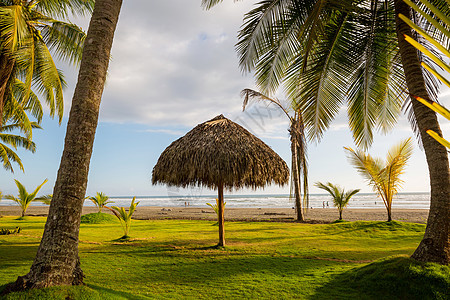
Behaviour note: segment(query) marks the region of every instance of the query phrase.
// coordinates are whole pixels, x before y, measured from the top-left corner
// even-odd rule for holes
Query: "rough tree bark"
[[[291,128],[291,144],[292,164],[292,168],[293,184],[295,200],[295,205],[297,217],[297,221],[302,222],[304,221],[303,211],[302,207],[301,198],[301,193],[299,168],[298,163],[297,142],[296,133],[292,131],[295,129]]]
[[[97,0],[94,8],[87,35],[78,77],[67,127],[64,149],[54,189],[53,196],[43,236],[35,259],[28,274],[18,278],[16,282],[6,289],[10,291],[32,288],[40,288],[58,285],[78,285],[83,283],[83,273],[81,269],[78,254],[78,239],[81,213],[87,184],[89,167],[98,119],[99,108],[109,62],[111,48],[121,6],[123,0]]]
[[[421,261],[435,262],[448,265],[450,261],[450,243],[449,239],[450,217],[450,184],[449,163],[446,148],[437,142],[426,133],[426,130],[430,129],[441,135],[442,135],[435,113],[419,102],[415,100],[411,100],[414,114],[420,134],[428,165],[431,190],[431,201],[427,225],[424,237],[420,244],[411,257]],[[401,0],[395,0],[395,8],[397,29],[397,34],[401,58],[406,77],[407,86],[410,94],[429,100],[430,98],[427,92],[425,82],[423,75],[417,50],[404,39],[404,34],[413,37],[411,28],[398,17],[400,13],[411,19],[411,11],[408,5]]]

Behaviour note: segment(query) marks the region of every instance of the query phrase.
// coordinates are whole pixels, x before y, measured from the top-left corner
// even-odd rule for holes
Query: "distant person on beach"
[[[325,208],[325,201],[323,201],[323,208]]]
[[[327,208],[329,208],[329,204],[328,200],[326,204]]]

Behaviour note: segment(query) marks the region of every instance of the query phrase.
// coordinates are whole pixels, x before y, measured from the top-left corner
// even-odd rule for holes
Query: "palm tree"
[[[249,100],[254,99],[261,101],[267,101],[281,109],[290,121],[290,125],[289,130],[291,143],[292,165],[291,171],[292,173],[291,180],[295,198],[295,204],[297,215],[297,221],[304,221],[304,212],[309,206],[308,179],[307,157],[306,148],[306,139],[304,131],[304,126],[302,116],[300,109],[294,109],[294,115],[291,115],[288,109],[284,107],[278,99],[271,98],[259,92],[249,89],[245,89],[240,93],[244,98],[243,110],[247,105]],[[303,177],[303,200],[301,200],[301,189],[300,178]]]
[[[324,190],[328,192],[332,197],[334,206],[338,208],[339,214],[339,220],[342,220],[342,213],[344,209],[348,204],[351,197],[360,191],[359,189],[352,190],[345,192],[344,189],[337,185],[331,184],[333,183],[328,182],[324,184],[320,182],[316,182],[315,186]]]
[[[45,179],[42,184],[39,185],[32,193],[28,193],[24,185],[17,180],[15,180],[16,185],[18,188],[19,193],[17,197],[16,197],[12,195],[5,195],[4,198],[15,202],[20,206],[22,210],[21,217],[24,217],[29,206],[33,201],[39,201],[44,202],[48,200],[48,196],[37,197],[37,194],[42,187],[42,186],[49,180]]]
[[[96,196],[88,197],[88,199],[92,201],[95,204],[101,214],[102,208],[106,207],[106,204],[113,203],[114,203],[113,201],[109,201],[109,197],[104,194],[101,192],[97,192]]]
[[[378,158],[374,158],[360,150],[356,151],[350,148],[345,147],[352,165],[354,165],[357,170],[368,182],[373,188],[373,189],[383,201],[387,210],[388,218],[388,222],[392,220],[392,202],[394,197],[398,192],[403,181],[400,179],[400,175],[403,174],[405,168],[408,160],[412,154],[413,150],[412,138],[408,138],[392,148],[388,152],[387,157],[385,162]]]
[[[99,109],[107,72],[112,44],[122,2],[121,0],[96,0],[86,39],[89,43],[84,45],[77,85],[73,96],[71,110],[68,122],[64,148],[51,202],[49,213],[41,242],[34,261],[28,274],[24,276],[20,276],[16,282],[6,287],[7,291],[14,291],[26,288],[39,288],[58,285],[79,285],[83,283],[83,273],[81,269],[78,253],[78,245],[79,227],[82,208],[85,197],[89,166],[98,119]]]
[[[431,75],[422,69],[421,62],[427,58],[418,55],[417,50],[405,40],[404,35],[415,38],[409,26],[397,16],[402,13],[409,21],[413,19],[410,7],[401,0],[330,1],[308,0],[304,1],[292,0],[285,1],[268,0],[259,2],[253,10],[246,14],[237,47],[243,71],[255,71],[257,83],[262,91],[274,92],[282,83],[290,99],[294,99],[301,108],[309,137],[319,139],[346,100],[348,109],[350,127],[357,145],[367,148],[372,140],[372,128],[376,126],[387,132],[395,123],[405,96],[405,85],[409,93],[430,101],[438,91]],[[431,202],[427,227],[424,238],[412,257],[418,260],[448,264],[450,260],[450,245],[448,238],[450,231],[450,213],[448,209],[450,200],[450,174],[446,149],[425,133],[429,129],[442,136],[435,113],[416,101],[411,101],[406,105],[413,128],[420,138],[428,163],[431,191]],[[447,39],[436,33],[424,18],[414,18],[414,22],[420,22],[430,35],[442,41]],[[447,17],[450,13],[450,7],[445,0],[429,0]],[[209,8],[223,0],[201,0],[204,7]]]
[[[50,108],[50,115],[54,116],[57,112],[60,123],[63,115],[63,90],[65,82],[61,72],[56,66],[51,55],[51,50],[61,59],[71,62],[76,62],[80,60],[85,34],[80,28],[73,24],[54,19],[54,17],[67,17],[68,13],[83,14],[92,10],[94,0],[65,0],[61,1],[51,0],[28,0],[24,1],[14,0],[0,0],[0,116],[3,116],[3,109],[7,102],[11,101],[11,97],[19,97],[15,92],[15,85],[19,84],[25,87],[25,92],[19,102],[24,101],[32,91],[32,86],[42,94]],[[0,127],[2,122],[0,117]]]
[[[422,144],[427,160],[430,179],[431,193],[431,201],[427,225],[424,237],[412,256],[415,259],[423,261],[430,261],[448,265],[450,262],[450,245],[449,241],[450,231],[450,213],[448,208],[450,205],[450,176],[448,155],[445,147],[427,134],[427,130],[432,130],[442,138],[442,133],[437,118],[436,113],[429,109],[424,105],[417,101],[412,101],[411,104],[413,112],[415,123],[420,134]],[[413,95],[429,101],[433,100],[433,95],[429,93],[426,87],[427,81],[422,72],[421,59],[418,54],[416,49],[405,38],[405,36],[415,37],[412,33],[411,29],[398,15],[403,14],[407,19],[412,20],[412,15],[410,7],[404,2],[399,0],[395,0],[396,30],[402,63],[406,77],[406,81],[410,95]],[[450,6],[437,0],[432,2],[438,4],[443,14],[450,15]],[[424,22],[423,26],[430,28],[430,26]]]

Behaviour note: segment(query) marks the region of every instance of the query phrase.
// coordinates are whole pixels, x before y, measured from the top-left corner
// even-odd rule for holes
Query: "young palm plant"
[[[205,203],[213,209],[216,214],[219,220],[219,199],[216,198],[216,204],[207,203]],[[224,202],[223,207],[225,209],[226,202]],[[219,223],[219,221],[214,224],[212,225],[218,225]]]
[[[101,192],[97,192],[95,196],[88,197],[88,199],[92,201],[95,204],[99,211],[97,212],[101,213],[102,210],[107,204],[114,203],[114,201],[110,201],[108,196],[104,194]]]
[[[413,146],[412,139],[408,138],[392,148],[388,151],[386,162],[378,158],[374,158],[360,150],[356,151],[350,148],[344,147],[347,152],[351,164],[354,165],[357,170],[368,182],[372,186],[374,191],[381,197],[387,210],[388,217],[388,221],[392,221],[392,204],[393,198],[399,191],[403,182],[400,178],[400,175],[403,174],[405,168],[408,160],[411,156],[413,151]]]
[[[131,218],[137,206],[140,202],[135,203],[136,197],[133,197],[128,213],[124,207],[122,207],[112,206],[111,210],[114,214],[120,221],[124,231],[124,235],[119,239],[128,239],[129,237],[128,235],[131,224]]]
[[[337,185],[331,184],[333,183],[328,182],[324,184],[320,182],[316,182],[315,186],[328,192],[332,197],[334,206],[338,209],[339,213],[339,220],[342,220],[342,214],[344,209],[348,204],[352,196],[359,192],[361,190],[359,189],[352,190],[345,192],[344,189]]]
[[[21,215],[22,219],[24,217],[29,206],[33,201],[40,201],[45,203],[49,203],[49,199],[52,199],[49,195],[38,197],[37,198],[37,194],[41,188],[48,180],[46,178],[43,183],[38,186],[31,194],[27,192],[26,188],[17,180],[15,180],[15,182],[18,188],[19,193],[17,197],[16,197],[12,195],[5,195],[4,198],[15,202],[21,207],[22,211]]]

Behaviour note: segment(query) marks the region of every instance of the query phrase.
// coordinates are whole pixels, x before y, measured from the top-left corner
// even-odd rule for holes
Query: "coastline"
[[[133,215],[133,219],[147,220],[166,219],[176,219],[209,220],[214,221],[217,217],[212,209],[208,207],[167,207],[143,206],[137,208]],[[241,208],[231,207],[225,209],[225,221],[271,221],[292,222],[295,218],[295,211],[291,208]],[[372,221],[387,221],[387,214],[385,209],[355,209],[349,208],[344,210],[343,215],[343,219],[347,221],[357,221],[361,220]],[[396,221],[419,223],[425,224],[428,217],[428,209],[398,209],[392,208],[392,219]],[[338,219],[338,211],[334,208],[315,208],[308,210],[305,219],[311,223],[329,223]],[[27,215],[32,216],[47,216],[49,207],[47,206],[30,206],[27,211]],[[20,216],[21,209],[17,206],[0,206],[0,215],[9,216]],[[93,213],[99,211],[94,207],[85,207],[83,209],[82,214]],[[103,209],[104,213],[113,214],[107,209]]]

